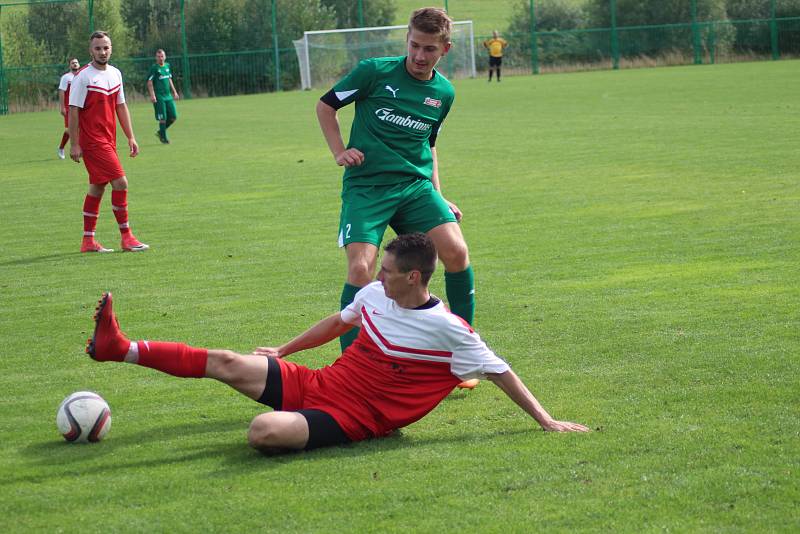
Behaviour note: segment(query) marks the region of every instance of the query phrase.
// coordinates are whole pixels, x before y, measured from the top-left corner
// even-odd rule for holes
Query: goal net
[[[309,89],[313,87],[329,87],[354,68],[360,60],[375,57],[400,56],[406,55],[406,41],[407,25],[314,31],[305,31],[302,39],[293,41],[298,58],[303,89]],[[436,68],[449,79],[472,77],[476,75],[473,28],[472,21],[459,21],[453,23],[452,46],[449,52],[440,61]]]

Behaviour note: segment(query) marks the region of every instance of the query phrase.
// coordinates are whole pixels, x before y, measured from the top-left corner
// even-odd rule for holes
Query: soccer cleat
[[[63,148],[58,148],[57,151],[57,155],[59,159],[64,160],[65,158],[65,153]]]
[[[471,379],[461,382],[456,386],[460,389],[473,389],[479,384],[480,380],[478,379]]]
[[[121,247],[123,251],[134,252],[144,251],[149,249],[149,245],[142,243],[130,232],[123,235],[121,241]]]
[[[123,361],[130,347],[130,342],[120,329],[118,321],[113,312],[112,293],[106,292],[100,299],[94,316],[95,326],[92,338],[88,340],[86,351],[92,358],[98,361]]]
[[[162,136],[160,132],[156,131],[155,134],[158,138],[161,143],[164,144],[170,144],[170,141],[165,137],[167,136]]]
[[[83,237],[81,245],[81,253],[95,252],[100,253],[110,253],[115,251],[113,249],[109,249],[104,247],[92,237]]]

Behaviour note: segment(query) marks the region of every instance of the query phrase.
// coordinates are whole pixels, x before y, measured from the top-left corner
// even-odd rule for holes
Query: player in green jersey
[[[147,79],[147,88],[154,107],[156,119],[160,125],[157,135],[162,143],[169,144],[166,130],[177,120],[177,113],[174,100],[180,98],[172,81],[172,76],[170,64],[165,62],[166,56],[164,49],[158,49],[155,55],[155,64],[151,66]]]
[[[451,47],[452,21],[441,8],[423,8],[412,13],[407,34],[407,57],[365,59],[317,102],[317,113],[322,131],[337,164],[344,167],[339,245],[345,248],[348,265],[347,279],[341,297],[342,310],[350,303],[358,290],[371,282],[374,275],[379,247],[388,224],[398,233],[425,232],[433,240],[445,269],[446,291],[451,311],[471,323],[474,315],[474,279],[466,244],[459,226],[462,214],[456,205],[443,198],[439,179],[435,143],[438,132],[454,100],[453,85],[434,68]],[[339,127],[337,109],[354,102],[355,112],[349,143],[345,147]],[[353,341],[357,333],[356,328],[340,339],[343,349]]]

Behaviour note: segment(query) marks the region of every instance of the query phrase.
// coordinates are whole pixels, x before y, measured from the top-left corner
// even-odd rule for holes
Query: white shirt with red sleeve
[[[64,109],[68,109],[69,103],[69,96],[71,83],[75,75],[72,71],[68,71],[67,73],[63,74],[60,80],[58,89],[64,92],[64,96],[63,100],[62,105]]]
[[[116,146],[116,106],[125,102],[121,71],[111,65],[107,65],[105,70],[98,70],[90,62],[77,73],[72,81],[70,90],[69,105],[81,108],[79,115],[80,135],[79,143],[84,148],[89,148],[100,145]]]
[[[374,282],[360,290],[352,303],[341,312],[342,321],[361,327],[360,335],[333,364],[318,371],[317,387],[313,394],[306,392],[309,407],[321,409],[331,414],[351,439],[382,436],[416,421],[428,413],[464,379],[482,377],[489,373],[503,373],[510,369],[507,363],[495,355],[465,321],[448,311],[441,301],[421,309],[405,309],[386,296],[380,282]]]

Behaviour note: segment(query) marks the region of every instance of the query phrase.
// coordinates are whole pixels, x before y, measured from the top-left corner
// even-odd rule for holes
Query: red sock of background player
[[[102,198],[103,197],[95,197],[87,194],[85,198],[83,208],[84,230],[84,237],[94,237],[98,218],[99,216],[99,208]]]
[[[127,204],[127,190],[112,190],[112,208],[119,227],[120,232],[124,237],[124,234],[130,233]]]
[[[189,346],[181,343],[149,341],[131,342],[131,347],[126,361],[134,361],[139,365],[151,368],[177,377],[196,378],[201,378],[205,376],[206,367],[208,356],[208,350]],[[134,357],[138,352],[138,358]]]
[[[66,132],[64,133],[63,133],[61,142],[58,148],[63,150],[66,144],[69,139],[69,134],[70,133]]]

